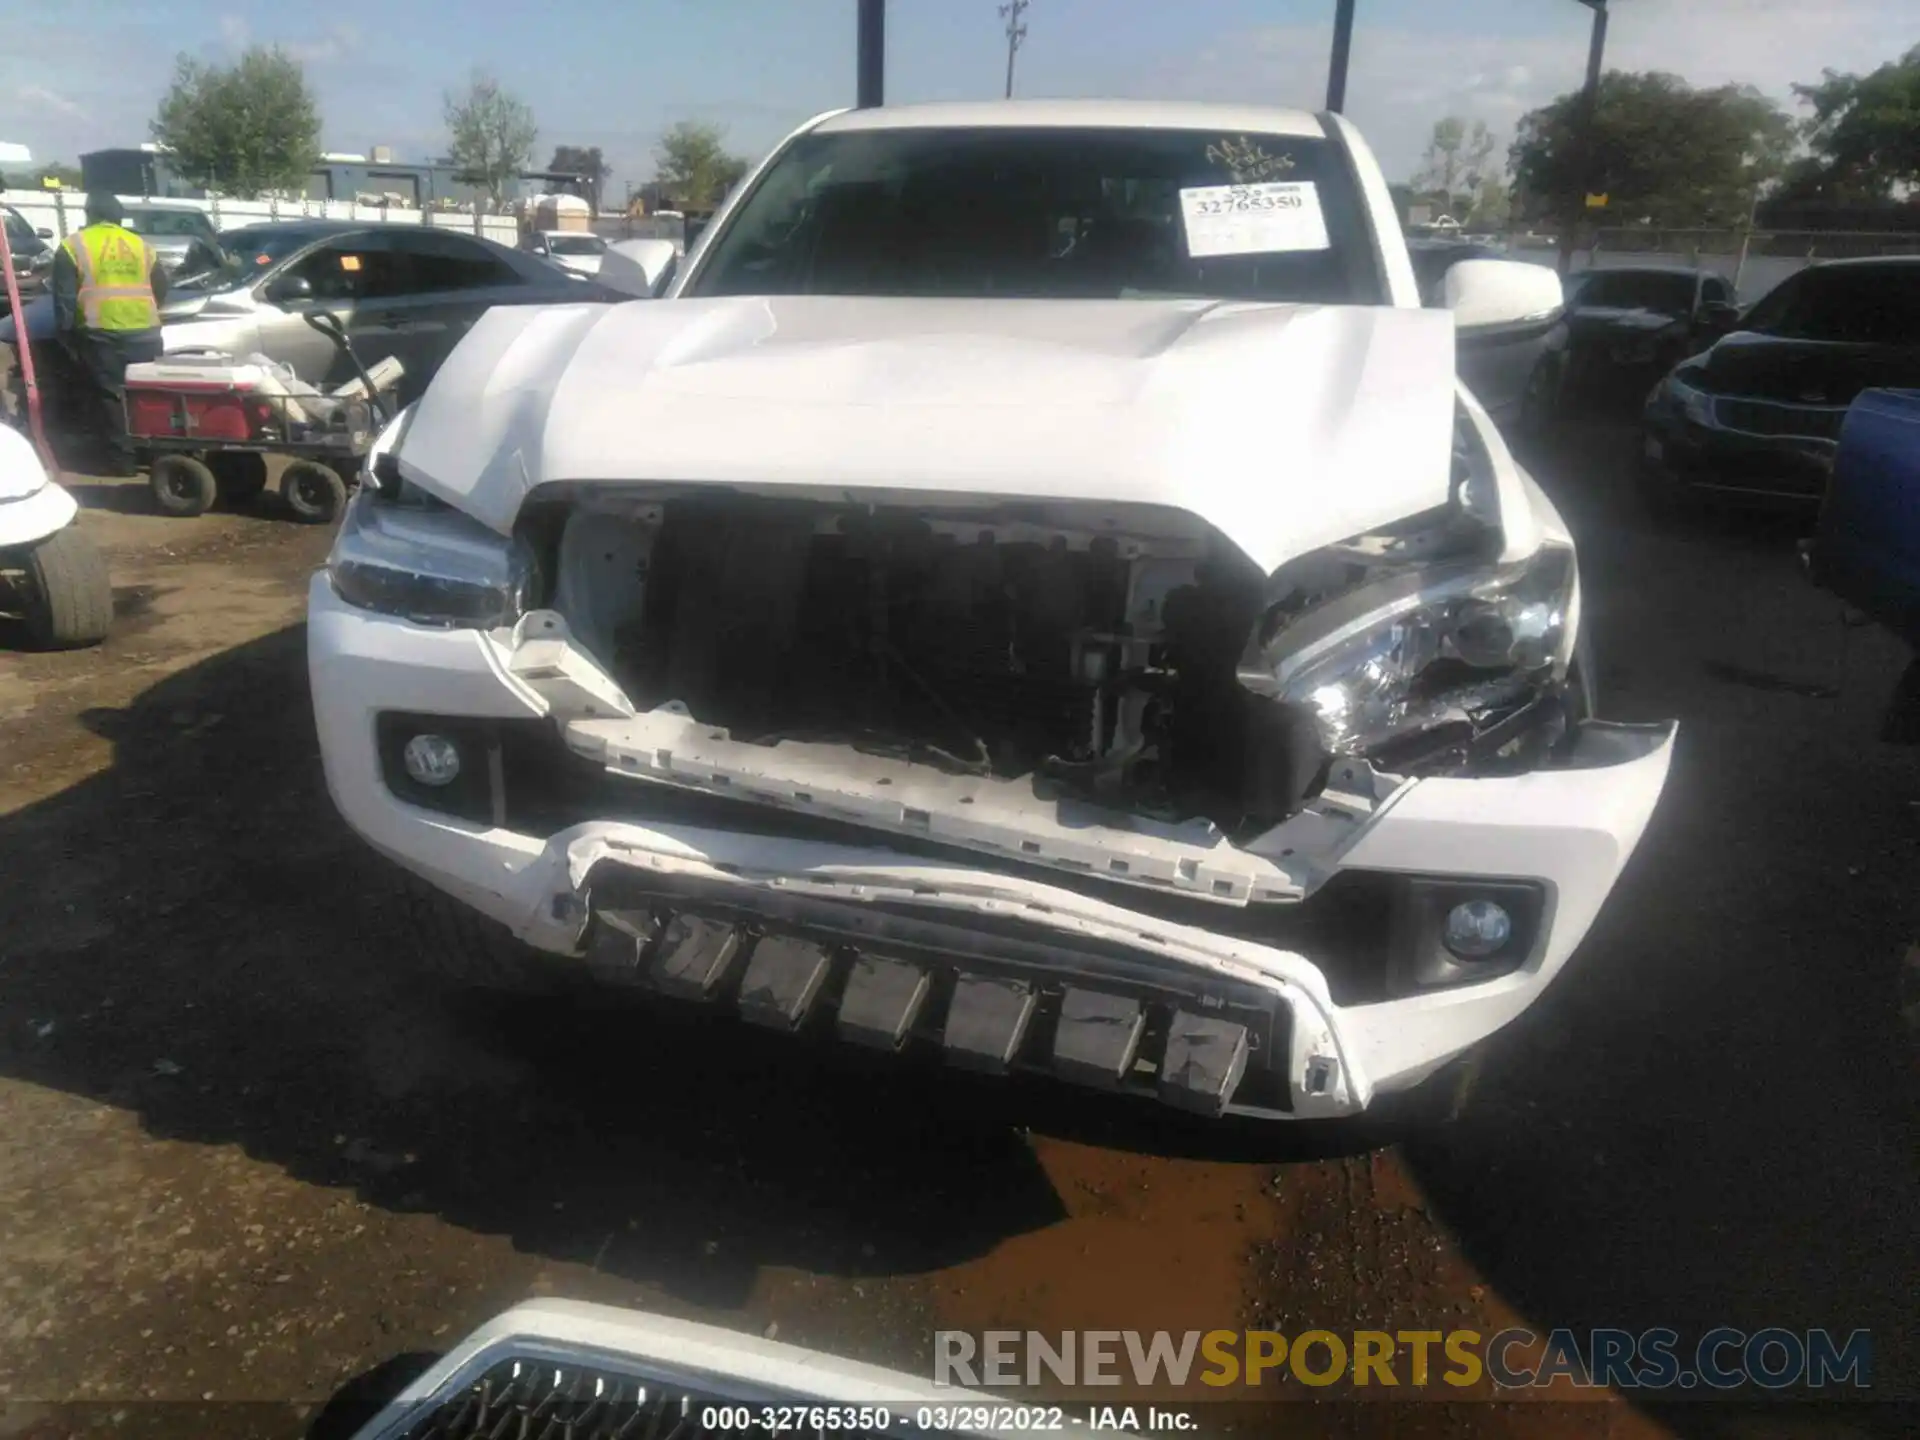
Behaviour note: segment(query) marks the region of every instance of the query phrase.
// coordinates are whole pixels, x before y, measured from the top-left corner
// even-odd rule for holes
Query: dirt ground
[[[149,515],[138,484],[75,482],[115,572],[118,628],[97,652],[35,656],[0,625],[0,1433],[327,1434],[345,1386],[449,1342],[522,1296],[553,1293],[648,1306],[927,1373],[933,1329],[1499,1329],[1502,1325],[1871,1330],[1873,1401],[1741,1408],[1587,1392],[1501,1405],[1483,1388],[1385,1406],[1295,1387],[1283,1423],[1228,1405],[1204,1413],[1216,1433],[1772,1436],[1912,1434],[1920,1386],[1913,1285],[1920,1274],[1920,1133],[1894,988],[1916,920],[1920,753],[1878,743],[1878,719],[1906,657],[1879,631],[1849,628],[1793,571],[1790,526],[1742,520],[1655,531],[1625,493],[1626,437],[1609,429],[1579,436],[1538,467],[1579,534],[1608,715],[1684,722],[1673,779],[1642,849],[1575,964],[1527,1018],[1493,1043],[1453,1125],[1397,1136],[1366,1129],[1206,1127],[1034,1084],[997,1085],[816,1049],[685,1012],[475,1002],[418,978],[390,916],[391,875],[338,823],[324,790],[307,703],[301,622],[306,582],[331,538],[272,510],[175,522]]]

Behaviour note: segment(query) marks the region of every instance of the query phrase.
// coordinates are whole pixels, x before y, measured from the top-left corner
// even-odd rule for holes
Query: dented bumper
[[[1118,845],[1063,813],[1030,833],[1044,854],[993,837],[1022,833],[1016,795],[906,794],[882,814],[876,797],[926,777],[877,769],[831,792],[832,775],[789,784],[780,806],[737,771],[744,749],[678,732],[680,771],[654,723],[587,695],[564,728],[577,805],[524,805],[512,798],[525,737],[541,736],[546,761],[562,748],[541,681],[495,638],[476,631],[428,629],[346,607],[318,575],[310,592],[309,669],[329,789],[346,820],[379,851],[543,949],[574,957],[608,980],[736,1005],[748,1019],[785,1028],[831,1028],[853,1042],[938,1050],[956,1063],[990,1069],[1034,1069],[1195,1108],[1295,1118],[1350,1115],[1422,1078],[1519,1015],[1554,977],[1584,936],[1653,812],[1669,766],[1674,727],[1584,726],[1563,766],[1510,778],[1382,782],[1368,775],[1247,849],[1139,828]],[[485,780],[465,814],[439,812],[393,782],[392,738],[408,724],[430,723],[472,738]],[[1510,905],[1520,939],[1507,961],[1481,972],[1434,955],[1434,923],[1455,900],[1491,895]]]

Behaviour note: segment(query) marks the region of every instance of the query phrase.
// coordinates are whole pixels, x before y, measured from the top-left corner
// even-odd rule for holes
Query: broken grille
[[[749,904],[719,896],[651,894],[621,867],[610,865],[588,879],[594,917],[587,962],[601,979],[687,1000],[730,1005],[749,1021],[790,1033],[810,1033],[996,1073],[1029,1069],[1084,1084],[1142,1094],[1183,1109],[1217,1116],[1231,1103],[1270,1111],[1292,1108],[1287,1073],[1290,1016],[1284,1003],[1267,991],[1215,976],[1175,978],[1177,968],[1069,944],[1056,934],[1037,934],[999,917],[974,916],[962,926],[918,918],[882,902],[857,905],[762,895]]]

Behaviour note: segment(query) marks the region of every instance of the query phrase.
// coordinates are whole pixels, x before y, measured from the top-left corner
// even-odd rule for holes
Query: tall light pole
[[[858,0],[857,19],[857,108],[871,108],[883,105],[885,48],[885,0]]]
[[[1593,12],[1586,78],[1578,109],[1577,132],[1574,142],[1575,157],[1559,249],[1559,270],[1563,278],[1570,270],[1577,229],[1586,209],[1586,197],[1591,191],[1597,159],[1596,135],[1598,90],[1600,84],[1609,16],[1606,0],[1577,0]]]
[[[1030,0],[1010,0],[999,7],[999,14],[1006,20],[1006,33],[1008,45],[1005,90],[1005,97],[1010,99],[1013,94],[1016,52],[1027,37],[1027,27],[1020,18],[1030,4]]]
[[[1326,109],[1337,114],[1344,111],[1355,6],[1355,0],[1336,0],[1334,25],[1327,94]]]

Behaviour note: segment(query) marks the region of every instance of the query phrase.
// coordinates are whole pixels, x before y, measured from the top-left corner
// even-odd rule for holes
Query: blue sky
[[[0,140],[28,144],[37,159],[72,159],[82,151],[143,140],[177,52],[225,61],[251,42],[279,42],[303,59],[322,106],[325,147],[356,152],[384,142],[402,159],[424,159],[444,148],[440,97],[477,67],[490,69],[535,110],[542,165],[556,143],[599,144],[615,168],[615,187],[649,178],[658,133],[682,117],[721,122],[734,149],[756,156],[802,118],[853,99],[853,0],[549,0],[537,5],[489,0],[346,0],[295,4],[247,0],[54,0],[0,14]],[[1324,95],[1331,0],[1032,0],[1018,74],[1018,93],[1253,100],[1318,107]],[[1485,118],[1504,138],[1524,110],[1580,83],[1590,13],[1572,0],[1359,0],[1348,107],[1395,179],[1413,169],[1433,121],[1449,112]],[[1674,70],[1696,83],[1747,82],[1785,98],[1791,81],[1817,79],[1821,68],[1868,69],[1920,38],[1911,0],[1615,0],[1609,64]],[[990,98],[1001,93],[1006,52],[996,0],[890,0],[888,100]]]

